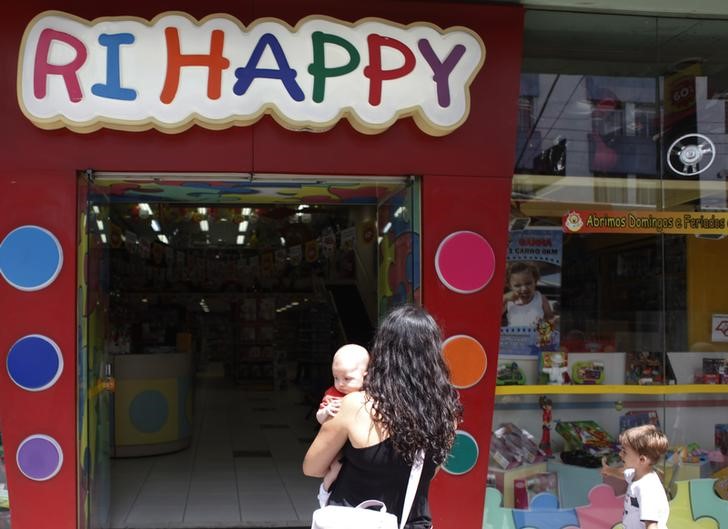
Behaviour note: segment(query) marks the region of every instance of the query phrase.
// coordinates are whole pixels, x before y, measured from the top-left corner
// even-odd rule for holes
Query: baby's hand
[[[329,402],[325,407],[326,413],[332,417],[335,416],[338,412],[341,404],[340,399],[336,398],[332,398]]]

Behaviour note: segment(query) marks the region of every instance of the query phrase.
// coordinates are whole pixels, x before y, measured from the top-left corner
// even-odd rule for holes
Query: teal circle
[[[45,288],[53,282],[60,272],[63,262],[63,252],[59,241],[51,232],[44,228],[32,225],[26,225],[17,228],[7,234],[0,244],[0,274],[10,285],[19,290],[26,291],[35,291]]]
[[[129,408],[129,413],[131,422],[136,429],[144,433],[154,433],[160,431],[167,421],[169,416],[169,405],[167,400],[161,392],[157,390],[147,390],[140,393],[133,398]]]
[[[443,464],[443,469],[450,474],[459,475],[469,472],[477,463],[479,452],[478,444],[472,435],[463,431],[456,431],[455,441],[448,457]]]

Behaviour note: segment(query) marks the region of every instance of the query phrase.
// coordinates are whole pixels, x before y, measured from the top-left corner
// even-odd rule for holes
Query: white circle
[[[712,164],[716,157],[715,155],[716,149],[714,143],[707,136],[696,133],[690,133],[682,136],[673,142],[667,151],[666,162],[667,160],[668,165],[672,171],[683,176],[693,176],[701,173],[707,170]],[[695,172],[686,172],[676,169],[673,165],[670,159],[674,148],[676,147],[683,139],[694,137],[702,139],[710,145],[712,153],[710,160],[706,166]],[[698,145],[693,144],[684,147],[690,149],[690,154],[694,154],[694,150]],[[695,164],[686,164],[692,166]]]

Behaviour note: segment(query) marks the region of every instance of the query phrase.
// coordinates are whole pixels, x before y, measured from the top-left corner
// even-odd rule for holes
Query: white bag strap
[[[424,450],[420,450],[415,457],[411,469],[405,497],[401,520],[400,521],[400,529],[403,529],[407,521],[416,495],[424,462],[425,455]]]
[[[386,505],[382,502],[378,500],[370,499],[371,500],[366,500],[357,505],[355,508],[367,509],[373,507],[377,507],[380,512],[385,513],[387,512]]]

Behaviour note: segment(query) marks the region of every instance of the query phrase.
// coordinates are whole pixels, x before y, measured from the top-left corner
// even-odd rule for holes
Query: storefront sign
[[[90,132],[103,127],[124,130],[156,129],[176,133],[196,124],[213,129],[252,124],[265,114],[270,114],[284,127],[295,130],[325,131],[346,117],[357,130],[370,134],[382,132],[402,117],[411,116],[422,131],[437,136],[448,134],[464,122],[469,112],[469,86],[485,60],[485,48],[478,34],[462,26],[443,30],[425,22],[406,26],[368,17],[353,24],[322,16],[305,17],[293,28],[278,19],[260,19],[247,26],[231,16],[215,15],[198,21],[183,13],[164,13],[149,21],[131,17],[111,17],[88,21],[63,12],[51,11],[38,15],[26,29],[19,57],[18,99],[24,114],[39,127],[49,129],[67,127],[77,132]]]
[[[702,212],[646,212],[624,211],[571,211],[563,217],[562,222],[563,231],[569,233],[621,233],[632,234],[636,233],[659,234],[681,234],[728,235],[728,213]]]
[[[712,321],[711,342],[728,342],[728,314],[712,314]]]

